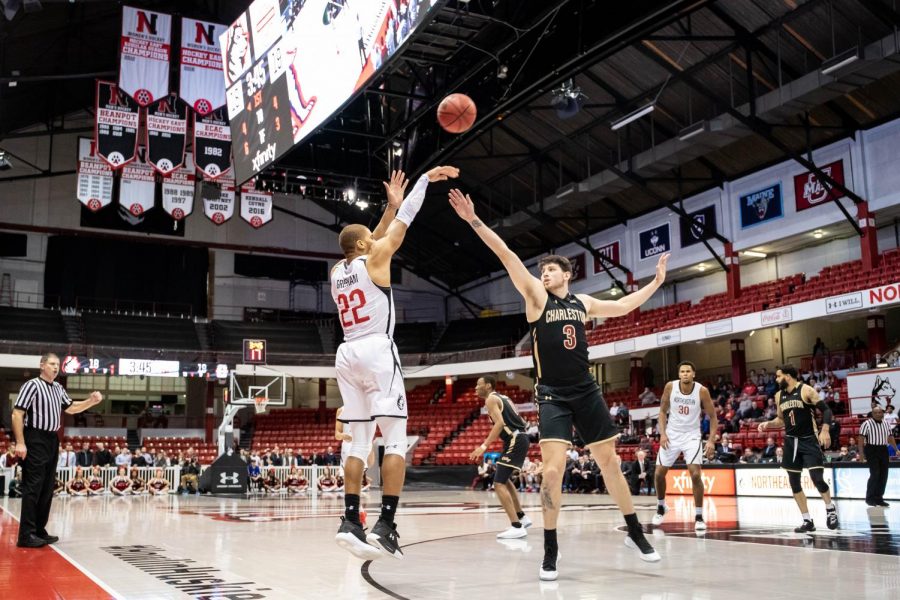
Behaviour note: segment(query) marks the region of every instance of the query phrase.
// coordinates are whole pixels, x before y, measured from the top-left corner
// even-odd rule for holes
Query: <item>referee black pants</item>
[[[56,433],[36,429],[26,428],[24,434],[27,451],[26,459],[22,462],[22,504],[19,534],[19,541],[25,541],[32,535],[47,536],[46,525],[49,518],[54,489],[59,450],[59,440]]]
[[[866,501],[868,504],[872,504],[884,502],[884,494],[888,480],[889,468],[889,455],[887,446],[879,446],[866,444],[864,450],[866,460],[869,468],[870,474],[867,486]]]

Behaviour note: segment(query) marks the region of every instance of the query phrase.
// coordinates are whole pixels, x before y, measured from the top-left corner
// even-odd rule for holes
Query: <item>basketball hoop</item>
[[[259,414],[265,412],[269,400],[267,396],[254,396],[254,405],[256,413]]]

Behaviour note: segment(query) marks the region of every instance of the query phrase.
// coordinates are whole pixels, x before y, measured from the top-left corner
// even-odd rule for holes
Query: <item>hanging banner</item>
[[[620,255],[620,244],[618,240],[611,243],[597,248],[597,251],[599,255],[608,259],[617,264],[621,264]],[[599,260],[595,256],[594,261],[594,274],[605,272]],[[606,267],[612,269],[612,264],[607,263]]]
[[[194,133],[194,158],[197,167],[207,179],[217,179],[231,169],[231,134],[229,122],[225,114],[224,108],[220,108],[207,116],[195,116]]]
[[[639,233],[639,260],[643,261],[671,250],[669,223],[665,224]]]
[[[91,211],[96,212],[112,203],[113,179],[113,173],[110,166],[94,154],[93,141],[86,138],[79,138],[79,155],[77,185],[77,197],[80,202]]]
[[[783,209],[781,184],[779,183],[763,189],[740,196],[739,201],[741,220],[741,228],[745,229],[776,219],[783,218]]]
[[[198,186],[204,207],[204,213],[215,225],[220,225],[231,219],[234,213],[235,199],[235,183],[233,178],[223,178],[218,182],[201,181]]]
[[[164,175],[171,173],[183,165],[186,146],[188,109],[187,104],[174,94],[169,94],[148,106],[146,123],[147,135],[146,139],[147,149],[147,163],[157,171]]]
[[[180,96],[199,115],[206,115],[225,104],[225,89],[222,73],[222,55],[218,39],[227,26],[182,17],[181,36],[180,81]]]
[[[183,219],[191,214],[193,210],[196,178],[193,162],[190,153],[187,153],[184,167],[176,170],[162,180],[162,202],[164,211],[177,221]]]
[[[122,31],[120,49],[120,65],[119,86],[137,102],[140,106],[144,107],[169,93],[169,67],[171,48],[171,15],[123,6]]]
[[[794,177],[796,208],[797,212],[843,197],[843,193],[836,189],[827,190],[825,185],[820,182],[813,172],[808,172]],[[843,161],[839,160],[819,168],[838,183],[844,185]]]
[[[97,81],[97,87],[95,111],[95,154],[116,170],[136,159],[139,121],[139,107],[114,83],[101,81]]]
[[[570,283],[576,282],[585,279],[587,274],[586,269],[586,256],[584,252],[577,255],[568,257],[572,268]]]
[[[155,181],[155,174],[151,167],[142,162],[127,165],[123,170],[120,183],[119,200],[119,205],[134,217],[140,217],[154,207]]]
[[[255,190],[255,180],[253,179],[241,186],[241,217],[253,227],[258,229],[272,220],[273,194]]]
[[[702,240],[708,240],[713,238],[717,228],[715,205],[710,205],[688,215],[688,219],[680,218],[680,227],[681,247],[684,248],[698,243]]]

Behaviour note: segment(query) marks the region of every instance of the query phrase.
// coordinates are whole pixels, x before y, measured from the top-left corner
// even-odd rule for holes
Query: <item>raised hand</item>
[[[449,193],[449,202],[457,214],[466,222],[471,223],[476,217],[474,209],[474,204],[471,198],[468,194],[464,194],[458,189],[453,188]]]
[[[383,182],[386,192],[389,207],[396,210],[399,209],[404,197],[405,191],[409,182],[403,171],[396,170],[391,173],[390,182]]]
[[[438,166],[428,171],[426,174],[428,178],[429,182],[444,181],[450,178],[456,178],[459,174],[459,169],[452,166]]]
[[[667,265],[668,260],[670,256],[670,253],[666,253],[659,257],[656,269],[655,282],[657,285],[661,285],[665,280]]]

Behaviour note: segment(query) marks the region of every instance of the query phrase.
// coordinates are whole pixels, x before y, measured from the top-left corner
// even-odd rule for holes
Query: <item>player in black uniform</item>
[[[659,258],[654,280],[639,290],[617,301],[600,301],[586,294],[570,295],[568,285],[573,273],[569,260],[561,256],[545,256],[539,264],[542,279],[535,278],[499,236],[477,218],[471,198],[455,189],[450,192],[450,202],[457,214],[470,225],[486,245],[498,256],[526,304],[526,316],[531,328],[536,379],[535,398],[539,406],[540,441],[543,463],[543,477],[541,493],[544,521],[544,558],[540,572],[541,580],[557,580],[558,546],[556,532],[566,451],[571,443],[573,424],[600,468],[608,491],[624,515],[628,533],[624,543],[637,551],[642,560],[653,562],[660,560],[660,556],[647,541],[635,513],[629,487],[616,460],[615,443],[618,433],[596,381],[591,374],[584,323],[587,319],[621,316],[642,305],[664,283],[668,253]]]
[[[511,523],[511,528],[497,534],[498,539],[514,539],[527,537],[526,528],[533,524],[524,512],[519,501],[516,486],[509,480],[514,470],[520,471],[527,456],[530,444],[526,432],[526,423],[518,413],[509,398],[495,391],[495,377],[483,376],[477,380],[476,394],[483,399],[493,426],[483,444],[474,449],[469,456],[470,460],[478,461],[483,453],[500,437],[503,441],[503,454],[496,464],[496,471],[494,477],[494,489]]]
[[[777,417],[773,420],[760,423],[757,429],[761,432],[774,428],[785,427],[784,456],[782,466],[787,472],[794,498],[802,514],[803,524],[793,530],[798,533],[815,531],[814,523],[808,511],[807,498],[802,488],[801,477],[803,468],[808,468],[810,477],[826,504],[826,522],[829,529],[838,529],[838,520],[835,507],[832,501],[828,484],[823,480],[824,456],[822,448],[829,448],[831,443],[829,430],[833,419],[832,411],[820,397],[814,388],[798,381],[798,372],[792,365],[785,365],[776,369],[776,381],[781,388],[776,394]],[[817,440],[814,408],[819,408],[823,414],[823,426]]]

